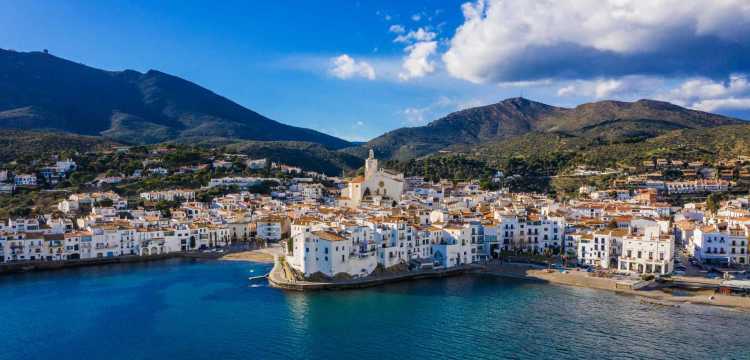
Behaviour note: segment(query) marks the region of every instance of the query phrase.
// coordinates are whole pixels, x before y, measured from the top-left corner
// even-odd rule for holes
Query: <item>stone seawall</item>
[[[432,278],[438,278],[462,275],[481,271],[481,267],[473,266],[464,266],[456,268],[437,270],[426,270],[402,273],[374,276],[358,279],[342,281],[320,282],[298,281],[290,281],[280,276],[281,266],[277,260],[268,278],[269,284],[274,287],[286,290],[298,291],[340,290],[365,288],[405,281],[409,281]]]

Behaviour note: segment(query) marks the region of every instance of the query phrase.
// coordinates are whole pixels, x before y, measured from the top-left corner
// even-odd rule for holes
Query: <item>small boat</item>
[[[258,280],[265,279],[268,277],[268,274],[264,275],[258,276],[253,276],[248,278],[249,281],[254,281]]]

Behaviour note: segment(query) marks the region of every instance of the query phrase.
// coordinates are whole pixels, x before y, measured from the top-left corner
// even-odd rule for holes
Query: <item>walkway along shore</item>
[[[672,288],[662,284],[652,283],[640,289],[638,282],[618,280],[613,278],[599,277],[583,271],[570,271],[562,272],[558,270],[550,271],[546,269],[524,264],[513,264],[504,263],[487,265],[481,273],[519,279],[530,279],[557,285],[565,285],[611,291],[625,295],[636,296],[651,299],[643,302],[656,305],[694,304],[726,307],[750,311],[750,298],[746,297],[724,295],[716,293],[711,289],[707,288],[703,290],[686,290],[679,288]]]
[[[0,263],[0,276],[28,272],[58,270],[72,268],[102,266],[117,264],[138,263],[144,263],[178,258],[187,259],[216,259],[228,255],[224,253],[190,252],[175,252],[166,254],[145,256],[133,255],[127,255],[112,257],[59,261],[35,261],[4,263]]]
[[[183,252],[173,252],[165,254],[143,256],[137,255],[126,255],[111,257],[57,261],[31,261],[0,263],[0,276],[4,275],[28,272],[57,270],[82,267],[103,266],[115,264],[138,263],[143,263],[177,258],[188,259],[212,259],[246,261],[271,263],[273,260],[273,255],[270,251],[279,251],[272,248],[266,248],[251,250],[247,250],[247,245],[243,245],[233,248],[224,248],[222,252],[197,251]]]

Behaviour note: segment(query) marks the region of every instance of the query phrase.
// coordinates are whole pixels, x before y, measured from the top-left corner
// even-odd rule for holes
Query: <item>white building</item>
[[[149,174],[157,176],[164,176],[168,175],[168,169],[161,167],[155,167],[153,168],[149,168],[148,171]]]
[[[250,159],[245,161],[246,165],[247,165],[248,169],[255,170],[261,170],[267,167],[267,159],[263,158],[264,159]]]
[[[745,229],[737,228],[720,230],[714,225],[706,225],[704,226],[698,226],[693,232],[691,240],[688,245],[688,253],[704,263],[733,265],[738,264],[748,264],[748,235]]]
[[[577,256],[579,264],[584,264],[603,269],[608,269],[616,264],[616,258],[621,254],[623,240],[629,231],[625,229],[610,229],[606,230],[602,230],[580,236],[577,245],[578,247]]]
[[[371,197],[381,199],[389,199],[395,201],[400,201],[404,187],[404,179],[403,174],[398,174],[379,168],[378,161],[374,156],[373,150],[370,150],[368,159],[365,164],[365,174],[350,181],[347,187],[343,189],[339,202],[340,206],[349,207],[358,207],[366,197]]]
[[[55,165],[55,167],[59,173],[67,173],[76,170],[77,166],[77,165],[73,160],[69,159],[64,159],[66,160],[57,161]]]
[[[324,186],[320,184],[316,183],[314,184],[300,184],[299,187],[303,197],[306,199],[311,199],[315,200],[320,199],[323,195]]]
[[[628,236],[624,238],[622,252],[618,259],[618,270],[631,273],[646,274],[670,274],[673,270],[674,237],[670,235],[664,235],[658,233],[639,236]]]
[[[710,179],[708,180],[680,181],[681,182],[667,182],[666,185],[667,191],[671,194],[700,193],[723,192],[728,190],[730,183],[724,180],[714,180]]]
[[[256,236],[260,239],[275,242],[281,240],[287,232],[288,225],[288,219],[278,216],[267,216],[257,221],[256,226]]]
[[[15,184],[9,183],[4,183],[0,182],[0,193],[13,193],[15,190]]]
[[[241,188],[245,188],[250,187],[261,184],[264,179],[256,177],[226,177],[222,178],[212,178],[209,182],[208,187],[229,186],[236,186]]]
[[[292,255],[287,257],[288,263],[295,269],[308,276],[319,272],[328,277],[334,277],[339,274],[346,274],[353,277],[363,277],[372,273],[378,264],[374,251],[367,249],[362,250],[354,245],[352,239],[344,237],[332,231],[316,231],[298,233],[293,239]]]
[[[173,189],[175,190],[158,191],[146,192],[140,193],[140,197],[146,200],[153,201],[174,201],[178,200],[185,201],[195,201],[195,191],[191,190],[179,189]]]
[[[36,186],[37,184],[37,179],[36,175],[30,174],[17,174],[14,179],[16,187],[17,186]]]

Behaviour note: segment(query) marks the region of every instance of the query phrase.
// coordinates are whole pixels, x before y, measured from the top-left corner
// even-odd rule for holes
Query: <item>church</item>
[[[370,149],[368,158],[366,159],[364,176],[359,176],[349,181],[347,187],[342,190],[341,198],[339,200],[339,206],[348,207],[357,207],[361,204],[363,200],[370,200],[376,203],[381,203],[385,200],[396,201],[400,201],[404,185],[404,178],[403,174],[397,174],[384,169],[379,168],[378,161],[374,156],[374,151]]]

